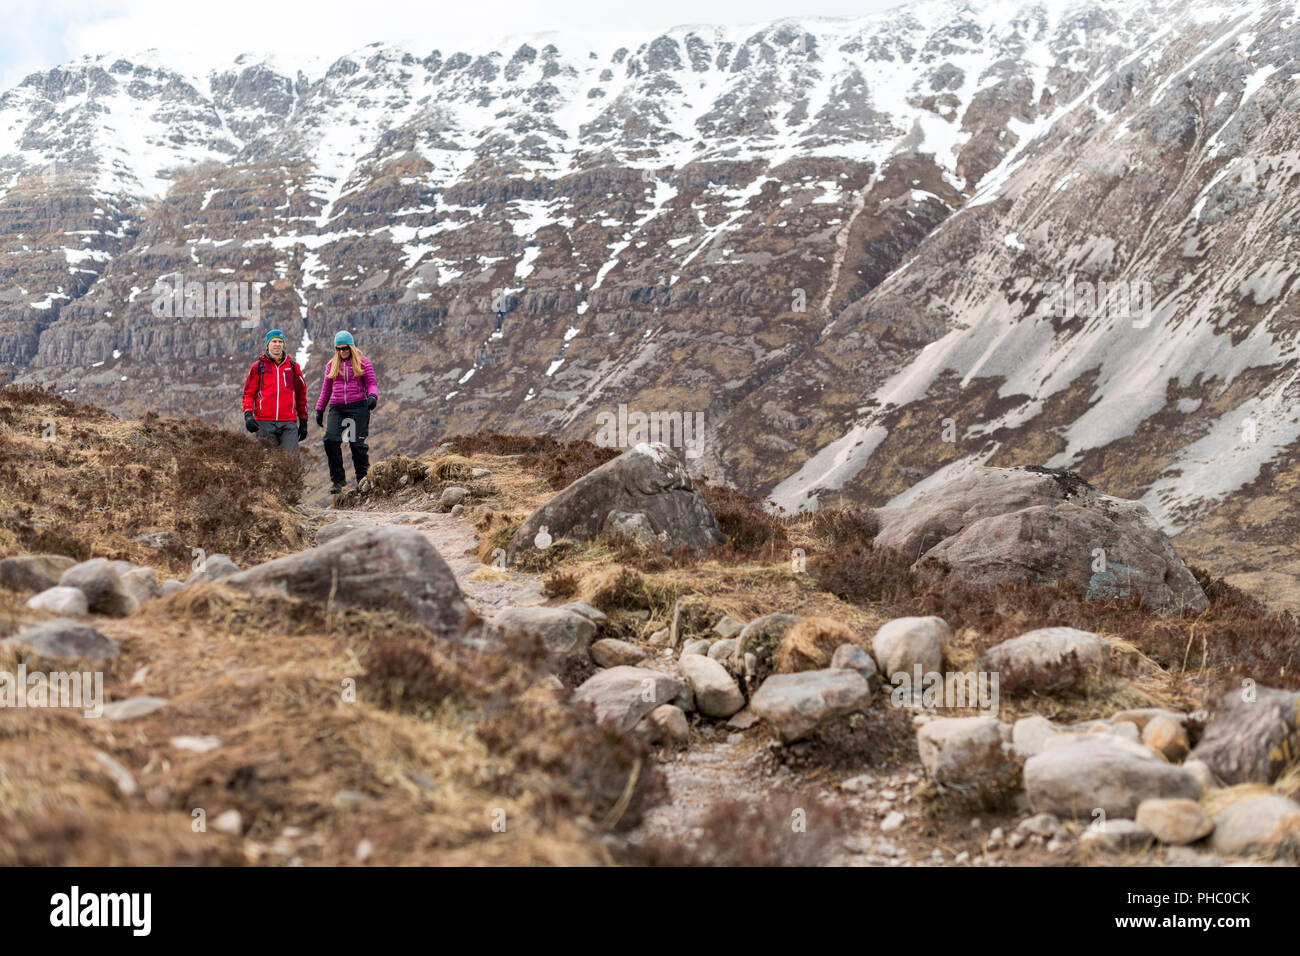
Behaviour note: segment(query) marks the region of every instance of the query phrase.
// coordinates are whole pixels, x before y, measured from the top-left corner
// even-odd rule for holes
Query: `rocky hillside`
[[[407,50],[378,42],[310,73],[247,56],[204,76],[154,54],[96,56],[29,77],[0,100],[0,367],[114,409],[231,420],[242,376],[268,325],[284,327],[314,378],[327,336],[349,326],[379,364],[383,397],[372,441],[380,452],[429,448],[440,434],[489,427],[593,439],[622,403],[634,411],[700,414],[706,440],[688,466],[795,510],[846,500],[883,504],[975,465],[1042,464],[1071,467],[1108,492],[1139,499],[1204,562],[1286,603],[1300,554],[1262,551],[1264,534],[1293,526],[1293,454],[1300,426],[1290,411],[1297,93],[1300,53],[1290,4],[1113,1],[1072,5],[920,3],[856,21],[787,20],[753,29],[689,27],[602,43],[545,35],[494,51]],[[264,320],[246,329],[211,284],[255,282]],[[191,305],[159,300],[178,278],[197,284]]]

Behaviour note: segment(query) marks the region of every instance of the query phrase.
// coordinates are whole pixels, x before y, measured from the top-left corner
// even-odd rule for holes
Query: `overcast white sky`
[[[901,5],[899,0],[530,0],[268,0],[209,0],[199,3],[182,0],[0,0],[0,91],[10,88],[31,72],[49,68],[87,53],[130,53],[154,47],[193,51],[197,63],[227,62],[242,52],[280,52],[289,63],[320,55],[332,59],[375,40],[404,40],[444,52],[514,34],[551,31],[596,33],[654,31],[682,24],[750,24],[792,16],[859,16]]]

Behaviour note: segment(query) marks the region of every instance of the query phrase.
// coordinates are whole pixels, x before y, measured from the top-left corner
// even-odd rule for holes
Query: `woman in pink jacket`
[[[335,337],[335,355],[326,366],[321,392],[315,407],[317,426],[326,428],[324,446],[329,465],[332,495],[342,492],[346,483],[341,446],[344,440],[350,444],[355,476],[358,485],[368,472],[369,464],[367,440],[370,416],[377,402],[377,386],[372,364],[357,348],[351,334],[341,330]],[[328,407],[329,425],[324,425],[323,418]]]

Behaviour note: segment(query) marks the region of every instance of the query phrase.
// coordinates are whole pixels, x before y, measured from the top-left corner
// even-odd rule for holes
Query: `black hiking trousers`
[[[345,441],[349,443],[357,483],[368,474],[369,466],[369,454],[367,442],[370,414],[367,404],[363,401],[350,404],[329,406],[324,443],[332,484],[342,487],[346,482],[341,444]]]

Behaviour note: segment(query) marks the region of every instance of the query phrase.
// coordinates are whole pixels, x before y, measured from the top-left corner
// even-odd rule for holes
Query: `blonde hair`
[[[362,363],[365,357],[354,343],[351,347],[351,365],[354,376],[361,377],[363,373]],[[327,368],[327,378],[333,380],[339,376],[341,368],[337,349]]]

